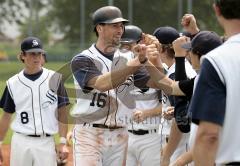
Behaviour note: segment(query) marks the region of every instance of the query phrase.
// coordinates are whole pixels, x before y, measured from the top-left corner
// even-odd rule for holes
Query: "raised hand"
[[[185,30],[193,35],[199,32],[199,29],[197,25],[196,20],[194,16],[195,15],[190,14],[186,14],[182,17],[181,24]]]
[[[171,44],[173,44],[173,48],[175,53],[175,57],[186,57],[187,53],[187,50],[183,48],[182,47],[183,44],[190,42],[190,38],[186,37],[187,36],[183,36],[178,38]]]
[[[147,57],[146,55],[147,53],[147,48],[145,44],[137,44],[137,45],[133,47],[133,52],[135,56],[136,57],[137,57],[140,63],[144,63],[142,62],[146,61]]]

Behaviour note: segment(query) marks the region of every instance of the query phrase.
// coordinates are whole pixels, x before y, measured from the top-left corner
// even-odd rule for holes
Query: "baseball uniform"
[[[222,127],[220,132],[219,143],[216,156],[216,165],[223,165],[229,163],[236,162],[240,162],[238,132],[236,126],[239,126],[238,111],[239,87],[238,82],[239,84],[240,78],[238,74],[239,66],[240,58],[237,53],[239,49],[240,35],[236,34],[229,38],[225,43],[206,55],[205,59],[203,61],[198,82],[196,86],[196,90],[194,91],[194,95],[189,109],[192,113],[192,121],[197,124],[201,121],[205,121],[213,123],[218,125]]]
[[[128,127],[129,134],[127,162],[127,166],[136,166],[139,164],[143,166],[149,165],[156,166],[160,166],[160,152],[162,143],[160,135],[158,133],[159,125],[161,121],[161,115],[157,116],[149,117],[147,119],[139,123],[132,120]],[[159,90],[148,88],[145,90],[141,90],[136,87],[133,93],[136,100],[136,110],[146,111],[147,110],[156,108],[161,109],[161,94]]]
[[[14,131],[11,143],[11,158],[10,162],[11,166],[30,166],[34,165],[39,166],[43,165],[50,166],[56,165],[56,156],[54,139],[53,135],[57,133],[58,131],[57,109],[70,103],[69,102],[65,89],[61,80],[61,75],[55,73],[54,71],[43,68],[37,73],[31,75],[24,73],[24,70],[7,80],[7,87],[6,87],[2,98],[0,104],[4,111],[11,113],[17,113],[11,125],[12,130]],[[52,80],[53,74],[56,79],[53,84]]]
[[[188,143],[189,133],[185,133],[187,134],[183,134],[182,138],[177,148],[171,158],[171,162],[175,161],[179,155],[180,156],[183,153],[187,151],[188,147]],[[160,131],[163,138],[168,137],[170,133],[171,124],[171,120],[167,120],[163,118],[162,119],[162,123],[161,123],[159,131]],[[174,101],[173,96],[169,96],[162,92],[163,96],[162,95],[162,100],[163,112],[166,111],[168,106],[174,106]],[[196,73],[192,68],[188,61],[185,61],[185,65],[186,73],[188,78],[192,78],[196,76]],[[175,68],[175,64],[173,64],[167,71],[167,76],[172,79],[176,78],[175,77],[174,74]]]
[[[130,97],[128,97],[133,86],[133,77],[131,76],[122,84],[116,88],[103,92],[87,87],[87,82],[92,78],[99,75],[116,70],[127,62],[127,58],[123,56],[117,51],[112,55],[106,55],[96,48],[94,43],[89,49],[85,50],[81,53],[73,58],[71,65],[74,77],[76,89],[77,89],[77,103],[76,107],[71,114],[78,119],[73,132],[73,141],[74,161],[75,165],[104,165],[108,166],[113,165],[124,165],[126,158],[128,134],[126,127],[125,127],[128,122],[128,115],[135,106]],[[142,84],[148,80],[146,77],[146,81],[142,80]],[[83,117],[87,117],[85,122]]]

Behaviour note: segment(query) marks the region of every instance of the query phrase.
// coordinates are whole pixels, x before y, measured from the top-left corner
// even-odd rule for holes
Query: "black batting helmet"
[[[121,38],[120,42],[123,43],[130,43],[139,42],[141,40],[142,36],[142,31],[139,27],[132,25],[127,25],[126,27],[125,25],[125,30]]]
[[[103,7],[102,7],[98,9],[93,13],[92,17],[94,26],[98,25],[96,24],[104,23],[108,24],[121,22],[125,23],[129,21],[128,20],[123,18],[122,19],[122,14],[120,9],[114,6],[105,6]]]

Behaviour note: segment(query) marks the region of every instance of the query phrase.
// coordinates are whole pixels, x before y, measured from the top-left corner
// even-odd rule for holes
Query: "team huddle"
[[[97,41],[88,48],[72,58],[70,68],[74,83],[76,95],[76,102],[69,111],[67,107],[70,103],[62,74],[45,68],[46,56],[42,43],[37,37],[26,37],[21,44],[21,53],[18,59],[24,63],[24,69],[6,81],[6,86],[0,101],[0,107],[4,109],[0,124],[0,166],[4,165],[1,147],[5,135],[10,125],[13,132],[11,144],[10,166],[47,166],[66,165],[69,153],[68,146],[68,139],[72,137],[73,161],[74,166],[164,166],[175,166],[194,165],[198,166],[227,165],[240,165],[240,147],[237,128],[239,122],[237,118],[238,112],[238,100],[240,96],[238,82],[240,82],[240,76],[235,74],[240,72],[240,59],[238,55],[240,48],[240,0],[215,0],[213,7],[218,20],[225,32],[224,38],[212,31],[202,31],[198,28],[196,18],[191,14],[185,14],[182,18],[181,22],[184,32],[180,33],[173,27],[165,26],[156,28],[152,34],[145,34],[140,27],[133,25],[127,25],[128,20],[123,18],[120,9],[114,6],[107,6],[99,8],[93,13],[92,18]],[[72,130],[68,132],[68,116],[73,117],[75,122]],[[60,136],[59,145],[55,145],[54,136],[57,132]],[[237,10],[231,10],[231,6],[235,6]]]

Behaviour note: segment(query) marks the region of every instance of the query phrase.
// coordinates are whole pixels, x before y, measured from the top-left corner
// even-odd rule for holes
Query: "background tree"
[[[22,28],[20,28],[22,36],[31,35],[35,35],[45,40],[49,39],[50,32],[61,33],[64,37],[64,42],[70,43],[69,46],[74,47],[79,47],[81,31],[80,21],[81,17],[80,4],[81,0],[20,0],[0,0],[0,27],[5,20],[11,23],[15,22]],[[173,0],[169,1],[163,0],[153,0],[149,1],[143,0],[133,0],[133,18],[132,23],[142,28],[145,33],[152,33],[159,26],[171,26],[178,28],[178,0]],[[193,4],[193,8],[192,12],[195,16],[201,29],[203,30],[207,29],[216,31],[221,34],[222,32],[218,24],[212,9],[212,5],[213,1],[205,0],[192,0]],[[95,38],[95,34],[93,33],[93,27],[91,17],[92,13],[98,8],[103,6],[108,5],[108,0],[85,0],[85,37],[86,45],[89,45]],[[119,7],[122,11],[125,18],[128,16],[128,0],[113,0],[114,5]],[[183,4],[183,14],[187,12],[187,0],[182,0]]]
[[[4,23],[4,22],[8,22],[11,25],[15,23],[20,27],[19,30],[20,28],[21,37],[25,37],[29,35],[37,36],[45,41],[46,41],[48,40],[48,36],[46,32],[43,31],[48,31],[49,27],[50,24],[46,24],[47,20],[45,16],[47,12],[49,9],[49,0],[20,0],[22,1],[16,0],[0,0],[0,15],[1,13],[0,22],[0,30],[3,34],[4,33],[4,29],[2,27]]]

